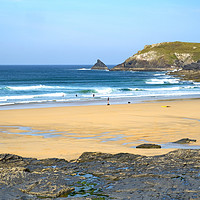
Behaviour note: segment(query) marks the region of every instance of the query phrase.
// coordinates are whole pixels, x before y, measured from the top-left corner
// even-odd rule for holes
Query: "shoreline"
[[[1,110],[0,115],[3,116],[0,120],[0,128],[1,144],[0,153],[11,153],[26,157],[47,158],[52,157],[63,158],[69,160],[78,158],[84,152],[89,152],[118,153],[123,152],[151,156],[164,154],[178,148],[144,149],[136,149],[134,146],[144,143],[167,144],[183,138],[197,139],[197,143],[191,144],[196,146],[200,145],[200,138],[199,134],[200,126],[200,113],[197,111],[200,110],[200,99],[184,100],[162,101],[132,104],[102,105],[57,107],[7,110]],[[45,137],[45,134],[50,134],[54,137]],[[24,128],[21,130],[13,126],[19,126]],[[32,135],[26,133],[30,133],[29,127],[32,131]]]
[[[37,102],[31,103],[33,102],[27,103],[14,103],[2,105],[0,105],[0,111],[3,110],[12,110],[25,109],[29,109],[34,108],[32,109],[43,108],[63,107],[86,106],[90,106],[107,105],[107,98],[101,99],[97,98],[95,99],[95,98],[90,100],[72,101],[65,101],[61,102],[52,100],[51,101],[43,102]],[[168,101],[172,101],[187,100],[200,99],[199,93],[195,95],[190,95],[174,96],[162,96],[154,97],[156,96],[140,97],[132,97],[114,98],[110,98],[110,104],[113,105],[124,105],[130,102],[130,104],[136,104],[154,102]]]

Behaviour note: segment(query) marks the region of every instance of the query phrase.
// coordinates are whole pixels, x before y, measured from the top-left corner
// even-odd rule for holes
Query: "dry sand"
[[[186,100],[166,101],[153,103],[149,103],[103,106],[105,105],[91,106],[61,107],[32,109],[8,110],[0,111],[0,153],[10,153],[28,157],[45,158],[53,157],[64,158],[68,160],[78,158],[83,152],[90,151],[99,151],[109,153],[118,153],[123,152],[146,155],[157,155],[166,153],[175,149],[137,149],[132,147],[148,141],[152,143],[163,144],[181,139],[186,137],[198,140],[194,145],[200,145],[200,99],[194,99],[192,100]],[[49,137],[45,138],[37,135],[42,133],[30,131],[22,130],[14,126],[29,127],[35,130],[39,130],[45,133],[59,134],[59,137]],[[17,133],[26,133],[38,134],[35,136],[19,134]]]

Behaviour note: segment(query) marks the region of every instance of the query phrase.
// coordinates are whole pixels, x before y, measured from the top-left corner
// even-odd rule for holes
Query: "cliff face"
[[[190,80],[198,82],[200,82],[200,59],[199,61],[194,63],[188,64],[184,66],[179,70],[168,73],[171,75],[174,75],[179,77],[183,80]]]
[[[196,43],[176,42],[163,42],[165,43],[161,43],[150,45],[146,45],[143,50],[130,57],[124,62],[123,63],[118,65],[111,69],[113,71],[163,71],[167,70],[168,71],[176,69],[180,69],[182,66],[193,63],[197,62],[200,58],[200,43]]]
[[[94,70],[109,70],[109,69],[103,62],[98,59],[96,64],[90,69]]]

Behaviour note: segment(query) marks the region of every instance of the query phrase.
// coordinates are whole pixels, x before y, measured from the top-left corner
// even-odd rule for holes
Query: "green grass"
[[[160,45],[152,47],[152,45],[146,45],[146,46],[143,50],[139,51],[138,52],[136,55],[141,55],[139,54],[147,53],[150,51],[155,51],[159,57],[162,57],[168,64],[173,65],[174,61],[177,60],[175,53],[190,53],[192,57],[192,58],[195,62],[199,60],[200,60],[200,43],[196,43],[180,42],[176,41],[178,42],[165,42],[160,44]],[[133,57],[129,57],[126,61],[126,63],[133,60]]]
[[[164,42],[166,43],[162,43],[158,46],[151,47],[153,46],[149,45],[138,53],[136,54],[141,54],[146,53],[150,51],[156,51],[158,55],[163,55],[166,61],[168,61],[171,65],[173,62],[173,61],[177,59],[175,55],[175,53],[189,53],[191,54],[194,61],[196,61],[200,60],[200,43],[196,43],[180,42],[168,42],[170,43]]]

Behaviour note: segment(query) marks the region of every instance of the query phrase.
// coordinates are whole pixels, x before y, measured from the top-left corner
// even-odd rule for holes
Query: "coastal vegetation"
[[[143,50],[137,52],[137,53],[130,57],[121,64],[118,65],[111,69],[113,71],[172,71],[175,69],[179,69],[188,64],[195,63],[199,60],[200,60],[200,43],[179,42],[177,41],[175,42],[166,42],[149,45],[146,45]]]

